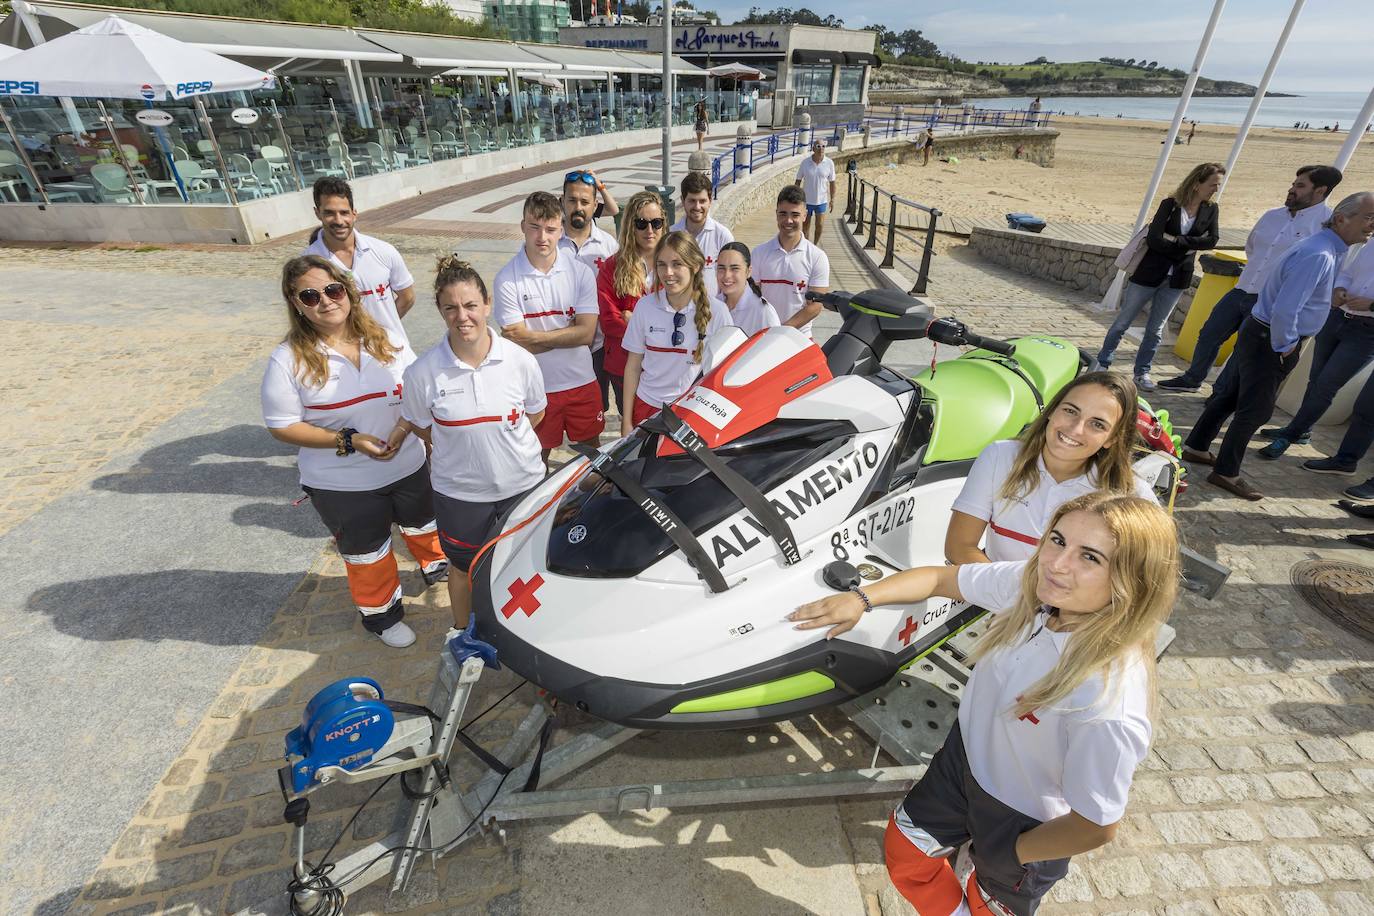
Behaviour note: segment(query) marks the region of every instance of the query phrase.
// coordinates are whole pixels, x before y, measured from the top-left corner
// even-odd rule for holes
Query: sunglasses
[[[686,320],[686,316],[685,312],[676,312],[673,316],[673,324],[674,328],[671,338],[671,346],[675,347],[679,347],[683,345],[685,339],[685,335],[683,330]]]
[[[564,184],[570,183],[581,182],[590,185],[595,185],[597,180],[595,176],[588,172],[583,170],[576,170],[565,174]]]
[[[344,300],[347,296],[347,287],[341,283],[336,282],[326,285],[322,291],[312,288],[303,289],[296,293],[296,298],[301,304],[312,308],[318,306],[322,300],[322,296],[336,302]]]
[[[665,224],[665,220],[661,217],[652,219],[636,217],[634,220],[634,225],[636,229],[642,231],[651,227],[655,230],[661,230]]]

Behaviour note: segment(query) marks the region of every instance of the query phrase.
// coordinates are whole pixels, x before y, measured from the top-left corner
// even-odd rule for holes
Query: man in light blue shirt
[[[1249,501],[1260,500],[1264,495],[1239,476],[1246,448],[1252,437],[1271,418],[1280,385],[1298,361],[1301,341],[1319,332],[1328,317],[1336,275],[1349,244],[1367,241],[1374,232],[1374,193],[1362,192],[1348,196],[1337,205],[1322,231],[1293,247],[1267,276],[1251,315],[1241,325],[1233,358],[1237,372],[1223,374],[1206,402],[1203,413],[1184,444],[1183,460],[1215,466],[1207,481]],[[1207,451],[1228,417],[1233,418],[1216,456]]]

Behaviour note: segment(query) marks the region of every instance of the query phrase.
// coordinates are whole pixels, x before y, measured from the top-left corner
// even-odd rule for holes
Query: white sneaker
[[[416,640],[416,635],[412,629],[402,621],[400,621],[378,634],[378,638],[386,645],[393,648],[404,648],[413,644]]]

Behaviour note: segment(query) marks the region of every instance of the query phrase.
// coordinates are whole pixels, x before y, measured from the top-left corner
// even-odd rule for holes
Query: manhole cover
[[[1293,567],[1290,575],[1292,584],[1308,604],[1345,629],[1374,643],[1374,569],[1356,564],[1319,560],[1302,561]]]

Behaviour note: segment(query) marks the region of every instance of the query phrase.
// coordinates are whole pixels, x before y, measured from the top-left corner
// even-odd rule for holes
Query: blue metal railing
[[[976,128],[1040,128],[1048,126],[1051,113],[1020,110],[991,110],[952,108],[945,106],[897,106],[885,117],[870,117],[812,129],[815,137],[824,140],[827,146],[838,146],[841,127],[850,135],[862,132],[867,125],[873,138],[882,139],[912,135],[942,127],[964,130]],[[738,144],[712,159],[711,176],[714,197],[723,186],[737,182],[743,175],[751,174],[758,165],[803,153],[808,143],[799,127],[753,140],[747,144]]]

